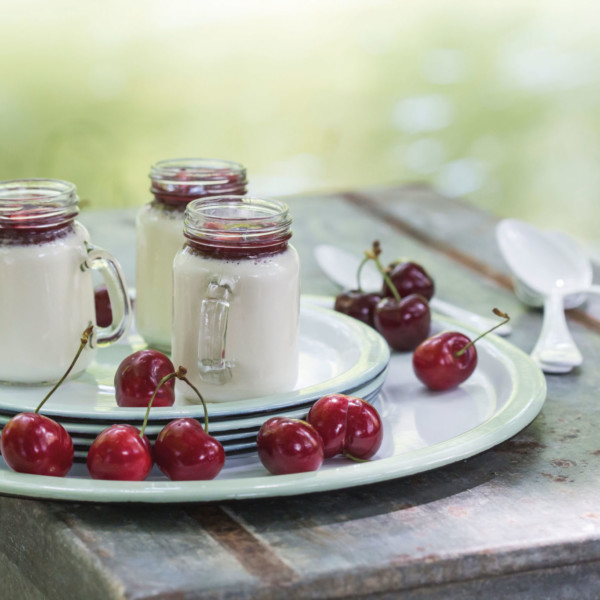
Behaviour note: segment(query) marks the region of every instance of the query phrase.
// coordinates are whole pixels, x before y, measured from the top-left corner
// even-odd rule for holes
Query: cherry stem
[[[143,438],[148,421],[151,407],[156,396],[161,387],[168,381],[174,378],[177,378],[186,382],[197,394],[202,404],[204,413],[204,430],[208,435],[208,413],[205,401],[198,390],[187,378],[187,369],[181,366],[180,365],[176,371],[165,376],[161,379],[157,385],[149,402],[141,430],[140,431],[140,438]]]
[[[399,303],[402,299],[396,287],[386,271],[383,267],[380,261],[379,256],[381,252],[379,241],[374,241],[373,244],[372,249],[365,251],[365,256],[366,260],[373,260],[377,267],[384,280],[392,292],[393,295]]]
[[[353,461],[354,462],[361,463],[370,462],[370,459],[362,459],[354,456],[348,453],[344,452],[343,455],[344,457],[349,459]]]
[[[510,318],[508,314],[501,311],[497,308],[493,308],[493,313],[497,316],[502,318],[503,320],[490,329],[483,333],[478,336],[478,337],[471,341],[460,350],[454,353],[454,356],[458,358],[462,355],[472,346],[478,341],[482,338],[508,322]]]
[[[91,337],[93,332],[93,326],[91,323],[84,331],[80,339],[80,346],[75,355],[70,365],[59,381],[54,386],[48,393],[40,403],[33,413],[38,414],[40,410],[45,403],[65,380],[73,368],[78,359]]]
[[[159,381],[148,404],[143,423],[139,435],[143,439],[147,425],[149,417],[151,407],[156,396],[161,387],[168,381],[176,377],[176,372],[165,375],[160,381]]]
[[[359,265],[356,276],[357,282],[357,286],[358,292],[362,293],[363,292],[361,284],[361,274],[364,266],[370,259],[369,257],[365,256]]]
[[[201,394],[197,388],[185,377],[185,369],[178,367],[184,370],[184,377],[178,377],[187,383],[189,387],[191,387],[196,393],[202,404],[204,413],[204,430],[208,435],[208,427],[209,423],[208,418],[208,413],[206,404]]]

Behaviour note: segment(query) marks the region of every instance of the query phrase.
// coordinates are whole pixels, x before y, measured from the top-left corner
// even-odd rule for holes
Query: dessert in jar
[[[74,219],[78,213],[78,199],[75,186],[67,181],[43,179],[25,179],[0,182],[0,383],[32,385],[50,383],[59,380],[73,359],[84,329],[95,322],[94,293],[91,268],[100,270],[108,289],[114,309],[113,322],[108,328],[95,328],[91,343],[86,348],[72,371],[73,376],[84,370],[91,362],[97,345],[112,343],[126,332],[131,314],[125,281],[114,258],[102,250],[91,246],[88,231]]]
[[[172,308],[172,269],[174,256],[184,243],[183,230],[184,212],[189,202],[195,199],[226,195],[242,195],[246,193],[246,169],[240,164],[230,161],[207,159],[174,159],[159,162],[152,167],[150,175],[153,201],[142,207],[137,215],[136,296],[136,327],[150,346],[166,351],[170,351]]]
[[[298,253],[289,242],[291,220],[286,204],[272,200],[231,196],[191,201],[186,210],[184,231],[186,242],[174,260],[174,297],[172,355],[174,364],[184,366],[188,371],[188,377],[199,389],[207,401],[215,402],[254,398],[291,390],[295,387],[298,371],[298,337],[300,282]],[[195,400],[187,386],[179,385],[178,392],[191,401]]]

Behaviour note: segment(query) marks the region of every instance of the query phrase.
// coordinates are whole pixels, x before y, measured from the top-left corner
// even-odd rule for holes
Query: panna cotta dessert
[[[191,158],[160,161],[152,167],[150,175],[153,200],[139,210],[137,218],[136,273],[136,327],[149,346],[169,352],[171,343],[173,259],[184,243],[183,228],[186,205],[194,199],[228,195],[242,195],[246,193],[246,169],[238,163],[220,160]]]
[[[174,364],[184,366],[188,372],[187,376],[209,403],[254,398],[291,390],[297,382],[299,357],[298,338],[300,287],[300,266],[297,252],[289,242],[291,220],[286,204],[272,200],[230,196],[221,198],[195,200],[188,205],[185,215],[185,245],[177,253],[173,267],[173,314],[172,359]],[[189,387],[178,382],[177,392],[192,402],[198,400]]]
[[[126,330],[130,316],[129,299],[118,291],[127,289],[115,259],[100,249],[92,249],[88,232],[75,218],[78,213],[78,199],[75,186],[68,182],[57,180],[32,179],[0,182],[0,383],[32,385],[58,382],[70,364],[79,346],[82,333],[91,324],[95,323],[94,292],[91,269],[100,268],[110,292],[118,322],[107,328],[96,329],[92,338],[75,365],[72,375],[83,372],[92,360],[98,343],[116,341]]]

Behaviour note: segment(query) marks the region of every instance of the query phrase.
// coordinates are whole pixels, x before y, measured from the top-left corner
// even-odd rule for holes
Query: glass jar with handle
[[[298,371],[298,339],[300,280],[298,253],[289,242],[291,220],[287,206],[280,201],[231,196],[196,200],[188,205],[185,216],[185,244],[174,260],[173,363],[188,368],[188,376],[209,402],[254,398],[291,390],[296,383]],[[180,392],[187,396],[188,392],[182,385]]]
[[[75,185],[66,181],[49,179],[25,179],[0,182],[0,383],[29,385],[53,383],[63,375],[78,347],[81,334],[88,325],[95,323],[94,291],[91,270],[98,270],[107,286],[113,310],[113,321],[108,327],[96,328],[91,341],[74,367],[73,376],[83,371],[92,360],[96,347],[115,342],[127,332],[131,317],[131,307],[126,284],[118,262],[108,252],[92,246],[87,229],[74,219],[78,214],[78,198]]]

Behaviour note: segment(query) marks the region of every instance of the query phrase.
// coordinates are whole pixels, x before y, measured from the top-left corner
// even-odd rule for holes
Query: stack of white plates
[[[208,404],[209,432],[220,441],[228,455],[242,454],[256,450],[256,436],[262,424],[271,416],[305,417],[311,405],[326,393],[342,393],[360,397],[368,401],[374,400],[383,386],[390,357],[388,346],[381,336],[372,329],[357,320],[303,300],[300,315],[300,371],[296,387],[290,392],[240,401]],[[133,352],[145,347],[140,337],[133,332],[121,343],[99,350],[96,362],[81,376],[62,385],[44,406],[41,413],[60,422],[73,437],[76,460],[85,460],[89,446],[101,431],[112,424],[127,423],[141,427],[146,408],[124,408],[117,406],[114,395],[113,376],[120,361]],[[0,428],[16,413],[34,410],[46,393],[46,388],[0,386]],[[151,409],[146,433],[152,441],[169,421],[182,417],[196,418],[203,424],[203,407],[178,397],[172,407],[157,407]]]

